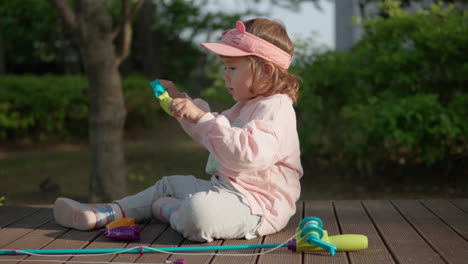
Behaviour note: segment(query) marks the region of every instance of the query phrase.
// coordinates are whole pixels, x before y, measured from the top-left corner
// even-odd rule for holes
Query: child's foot
[[[179,210],[182,200],[171,197],[164,197],[155,201],[152,206],[153,216],[160,220],[161,222],[168,223],[172,214]]]
[[[100,228],[113,220],[122,218],[123,214],[118,204],[109,204],[98,206],[83,204],[67,198],[59,198],[55,201],[54,208],[54,216],[57,223],[63,226],[81,230],[88,230]]]

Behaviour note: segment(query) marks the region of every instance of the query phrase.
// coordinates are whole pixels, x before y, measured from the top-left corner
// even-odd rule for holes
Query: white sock
[[[97,206],[93,205],[83,204],[67,198],[58,198],[54,204],[54,216],[57,223],[63,226],[81,230],[88,230],[100,228],[110,222],[124,217],[125,213],[121,209],[119,205],[115,203]]]

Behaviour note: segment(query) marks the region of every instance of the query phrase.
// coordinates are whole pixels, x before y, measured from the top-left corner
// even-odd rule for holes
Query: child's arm
[[[276,133],[279,128],[270,121],[258,120],[254,120],[249,122],[241,128],[233,127],[221,116],[214,118],[208,114],[199,121],[197,128],[197,135],[201,137],[200,141],[210,153],[212,153],[223,167],[233,171],[244,172],[255,170],[261,170],[271,166],[277,162],[282,158],[282,154],[280,150],[281,143],[278,138]]]
[[[155,97],[159,100],[161,108],[168,114],[172,116],[174,116],[174,115],[172,111],[169,109],[171,104],[173,100],[172,96],[176,99],[184,98],[189,97],[179,92],[174,84],[170,81],[156,79],[156,80],[150,82],[150,84],[153,90]],[[175,116],[178,120],[182,117],[176,116]]]
[[[200,119],[202,116],[206,114],[206,112],[201,109],[194,104],[192,100],[185,98],[177,98],[173,100],[172,101],[169,107],[170,111],[174,114],[174,116],[183,118],[191,122],[192,123],[197,123]]]
[[[268,105],[260,104],[256,107],[251,120],[245,119],[246,123],[242,128],[238,127],[233,127],[230,120],[223,115],[215,116],[210,113],[205,114],[191,130],[193,139],[199,143],[205,146],[206,149],[212,153],[224,168],[234,171],[248,171],[264,169],[271,166],[280,160],[282,160],[296,150],[294,146],[298,145],[297,139],[296,122],[294,110],[290,102],[281,103],[281,101],[273,100]]]

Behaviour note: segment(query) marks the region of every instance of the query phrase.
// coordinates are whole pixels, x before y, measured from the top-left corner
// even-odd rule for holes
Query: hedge
[[[0,77],[0,125],[0,141],[28,138],[33,141],[40,141],[78,137],[86,137],[88,130],[88,118],[89,114],[87,92],[87,82],[85,76],[68,76],[46,75],[41,76],[29,75],[9,75]],[[126,127],[137,126],[150,127],[155,123],[160,111],[151,90],[148,79],[138,76],[131,76],[123,80],[123,86],[127,116]]]

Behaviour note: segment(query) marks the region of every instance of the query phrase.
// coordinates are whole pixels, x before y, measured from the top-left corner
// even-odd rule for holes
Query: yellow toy
[[[174,116],[170,110],[169,111],[169,106],[172,100],[173,100],[170,96],[169,94],[163,86],[159,81],[158,79],[157,79],[149,83],[152,87],[155,97],[159,100],[161,108],[168,114],[171,116]],[[181,118],[176,118],[179,119]]]
[[[323,225],[321,219],[314,217],[307,217],[301,221],[299,226],[296,230],[296,236],[295,251],[307,251],[326,250],[333,256],[336,251],[353,251],[365,249],[368,247],[368,240],[366,236],[362,235],[351,234],[328,236],[328,232],[322,229]]]
[[[129,217],[125,217],[125,218],[118,219],[111,222],[104,226],[107,228],[111,228],[121,226],[128,226],[130,227],[135,225],[135,219]]]

